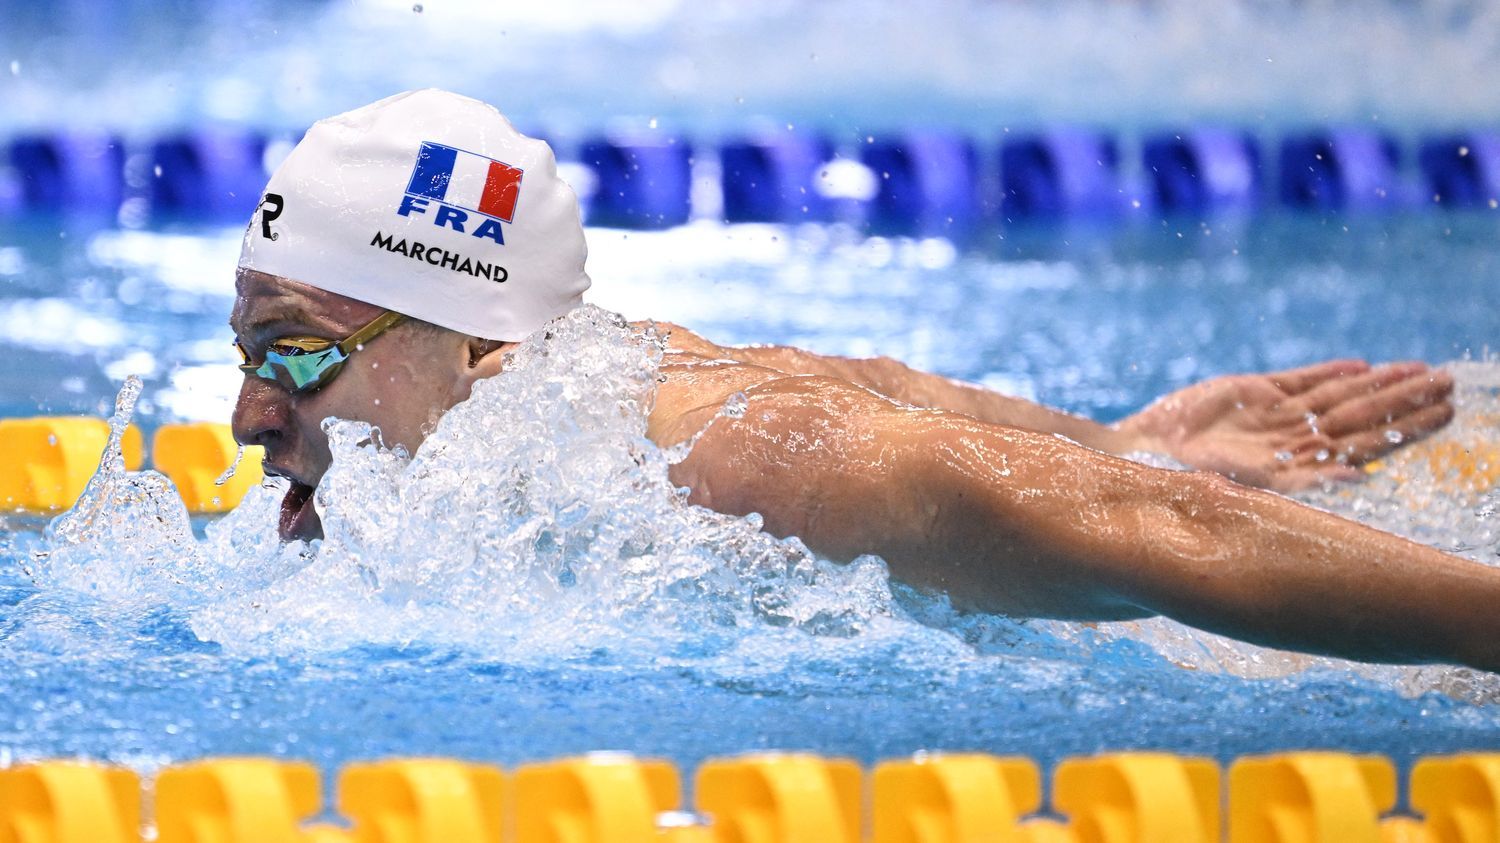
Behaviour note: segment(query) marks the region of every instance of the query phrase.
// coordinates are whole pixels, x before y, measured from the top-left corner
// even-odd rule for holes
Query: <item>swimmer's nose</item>
[[[256,445],[265,447],[269,456],[286,437],[289,423],[284,394],[273,383],[254,377],[246,377],[241,386],[232,417],[232,430],[235,440],[242,445]]]

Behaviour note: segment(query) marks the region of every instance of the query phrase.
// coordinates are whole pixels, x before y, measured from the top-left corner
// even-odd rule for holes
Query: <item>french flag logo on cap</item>
[[[428,141],[421,145],[406,193],[479,213],[507,222],[512,222],[519,195],[523,171],[502,162],[467,151]]]

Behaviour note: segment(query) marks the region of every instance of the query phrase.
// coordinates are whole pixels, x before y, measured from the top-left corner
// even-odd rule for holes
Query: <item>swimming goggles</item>
[[[238,368],[243,372],[276,382],[292,393],[310,393],[328,385],[336,376],[351,354],[378,335],[407,318],[403,314],[387,311],[343,340],[337,341],[313,337],[287,337],[274,339],[267,345],[264,363],[255,364],[246,350],[237,340],[234,344],[244,361]]]

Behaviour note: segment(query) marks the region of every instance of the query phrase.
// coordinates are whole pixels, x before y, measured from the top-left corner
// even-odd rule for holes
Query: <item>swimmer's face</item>
[[[331,462],[328,443],[320,423],[329,416],[367,422],[379,428],[384,444],[414,452],[445,410],[467,398],[475,381],[498,372],[502,353],[510,344],[492,343],[407,320],[379,335],[353,354],[332,382],[317,391],[295,395],[276,382],[245,374],[233,415],[234,437],[242,444],[264,446],[266,473],[284,476],[292,483],[281,509],[280,532],[284,540],[321,537],[321,523],[310,497]],[[262,360],[266,345],[275,339],[298,336],[340,341],[384,312],[375,306],[257,271],[241,269],[237,276],[237,295],[230,321],[237,339],[255,361]]]

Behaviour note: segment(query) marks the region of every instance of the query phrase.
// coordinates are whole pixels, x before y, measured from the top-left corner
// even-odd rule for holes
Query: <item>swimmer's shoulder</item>
[[[638,331],[654,331],[664,346],[658,389],[648,424],[648,437],[665,447],[685,438],[708,422],[730,396],[780,376],[777,372],[747,365],[729,356],[724,348],[679,325],[663,322],[634,322],[630,325]]]
[[[648,435],[660,445],[674,444],[702,427],[723,407],[726,400],[736,393],[765,386],[795,376],[776,369],[748,362],[735,353],[736,349],[721,346],[679,325],[662,322],[636,322],[631,325],[639,330],[654,329],[664,342],[665,349],[660,369],[661,376],[655,403],[649,420]]]
[[[659,322],[631,323],[639,330],[654,329],[665,344],[656,399],[648,421],[648,436],[662,446],[675,445],[703,429],[736,393],[750,393],[787,402],[813,410],[878,404],[896,406],[896,402],[836,374],[781,366],[781,356],[803,352],[795,348],[763,346],[723,347],[681,326]]]
[[[674,323],[658,321],[638,321],[629,323],[631,328],[641,332],[653,331],[662,341],[668,355],[675,356],[685,355],[705,359],[726,358],[730,357],[730,349],[718,345],[690,330]]]

